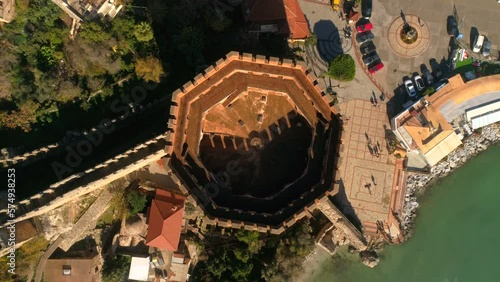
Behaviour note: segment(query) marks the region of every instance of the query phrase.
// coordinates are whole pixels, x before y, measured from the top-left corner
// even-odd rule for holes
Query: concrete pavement
[[[307,20],[310,28],[317,36],[319,43],[315,46],[306,47],[308,57],[306,61],[313,70],[316,76],[319,77],[318,81],[320,88],[325,89],[331,86],[333,91],[337,93],[338,102],[341,103],[355,99],[369,100],[373,91],[377,96],[382,93],[371,81],[364,71],[366,67],[356,60],[354,51],[355,46],[351,39],[345,37],[343,30],[346,26],[346,22],[340,18],[339,11],[333,11],[330,5],[318,1],[308,0],[298,0]],[[349,54],[355,59],[356,63],[356,75],[354,80],[350,82],[338,82],[323,75],[328,67],[328,63],[334,56],[342,53]],[[353,30],[352,34],[354,39],[355,32]]]

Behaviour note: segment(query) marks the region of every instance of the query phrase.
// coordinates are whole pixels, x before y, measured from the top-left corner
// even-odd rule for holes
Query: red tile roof
[[[184,209],[184,203],[185,197],[166,191],[157,188],[155,198],[152,202],[149,212],[148,219],[148,232],[146,238],[146,245],[153,247],[174,251],[176,251],[179,245]]]
[[[290,35],[291,39],[303,39],[309,37],[310,35],[309,27],[304,14],[301,9],[299,5],[298,0],[284,0],[285,6],[286,8],[287,20],[290,30]]]
[[[247,0],[248,11],[247,20],[254,22],[266,22],[266,24],[272,21],[286,20],[287,24],[281,27],[280,28],[279,32],[285,34],[289,34],[291,39],[303,39],[310,36],[310,33],[306,19],[299,5],[298,0]]]

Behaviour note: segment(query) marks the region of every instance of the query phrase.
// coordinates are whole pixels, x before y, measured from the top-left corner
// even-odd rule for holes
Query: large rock
[[[369,267],[373,268],[378,264],[380,260],[377,253],[374,251],[364,251],[360,252],[360,255],[362,263]]]

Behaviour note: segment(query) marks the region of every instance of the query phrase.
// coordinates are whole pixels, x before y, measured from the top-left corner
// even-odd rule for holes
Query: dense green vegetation
[[[146,195],[145,195],[141,193],[136,190],[132,190],[127,194],[128,210],[130,216],[133,216],[140,212],[145,208],[147,200]]]
[[[1,41],[5,47],[0,50],[0,72],[3,76],[0,80],[0,129],[18,129],[28,133],[35,124],[42,126],[50,123],[59,116],[59,110],[73,103],[84,109],[88,109],[106,97],[120,91],[113,87],[120,81],[133,80],[159,82],[163,74],[163,68],[158,57],[158,48],[154,40],[152,28],[146,17],[137,16],[131,11],[126,11],[112,21],[98,19],[82,24],[74,39],[70,39],[70,18],[59,9],[52,1],[42,0],[18,0],[17,5],[17,16],[13,22],[2,27]]]
[[[107,257],[104,261],[102,272],[102,278],[103,282],[120,282],[124,281],[127,277],[129,270],[131,261],[131,257],[127,256],[117,256],[115,257]]]
[[[35,267],[43,253],[47,247],[49,242],[42,236],[39,236],[24,244],[16,251],[15,266],[15,274],[13,275],[7,271],[11,268],[8,264],[9,260],[6,256],[0,258],[0,281],[26,281],[31,270],[32,271],[31,267]]]
[[[302,263],[306,255],[313,251],[314,245],[311,227],[307,221],[302,221],[280,236],[263,234],[255,231],[231,230],[222,235],[214,231],[218,236],[212,236],[202,243],[198,241],[203,254],[209,258],[197,264],[191,279],[195,281],[288,281],[302,270]]]
[[[347,54],[342,54],[333,58],[333,59],[330,63],[328,71],[328,75],[333,78],[340,81],[352,81],[355,76],[355,64],[354,60],[351,55]]]
[[[134,87],[143,85],[147,82],[161,82],[154,85],[154,90],[148,90],[145,103],[170,94],[208,66],[232,50],[291,58],[294,53],[289,49],[284,36],[266,36],[256,40],[247,33],[240,6],[235,7],[202,1],[127,0],[123,9],[113,20],[97,20],[84,22],[72,41],[70,35],[71,19],[48,0],[17,0],[17,18],[11,23],[0,26],[0,40],[4,47],[0,51],[0,132],[0,147],[17,147],[22,144],[25,149],[33,149],[43,144],[59,141],[68,130],[88,128],[97,124],[104,118],[117,117],[123,114],[113,111],[112,103],[133,92]]]

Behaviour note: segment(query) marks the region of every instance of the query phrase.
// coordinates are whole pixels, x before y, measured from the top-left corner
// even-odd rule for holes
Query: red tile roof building
[[[304,14],[301,9],[297,0],[246,0],[246,10],[245,12],[247,21],[253,23],[253,27],[254,31],[263,32],[275,32],[275,33],[288,35],[291,40],[304,39],[310,36],[309,28]]]
[[[184,205],[185,197],[161,189],[157,189],[155,197],[152,202],[151,206],[148,213],[148,230],[146,238],[146,245],[152,247],[174,251],[176,251],[179,244],[184,212]]]

